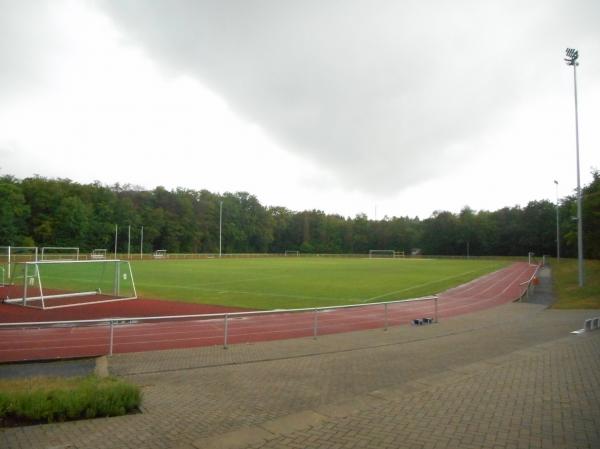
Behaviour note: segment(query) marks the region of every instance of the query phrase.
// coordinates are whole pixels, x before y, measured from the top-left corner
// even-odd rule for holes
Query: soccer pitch
[[[256,309],[279,309],[329,306],[386,301],[424,296],[440,292],[506,266],[508,262],[485,260],[396,259],[340,258],[311,257],[264,258],[139,261],[131,263],[138,292],[142,297]]]

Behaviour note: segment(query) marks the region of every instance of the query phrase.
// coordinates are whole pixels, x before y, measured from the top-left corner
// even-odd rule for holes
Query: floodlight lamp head
[[[566,53],[567,58],[564,59],[567,64],[573,66],[578,65],[577,58],[578,60],[578,53],[577,49],[567,48]]]

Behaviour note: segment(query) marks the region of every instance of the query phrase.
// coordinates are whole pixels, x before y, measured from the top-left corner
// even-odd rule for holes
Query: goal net
[[[73,260],[79,260],[79,247],[42,247],[41,250],[40,261],[55,260],[62,260],[66,261]]]
[[[94,249],[90,255],[90,258],[96,260],[106,259],[107,254],[107,250],[105,249]]]
[[[156,259],[162,259],[167,257],[167,251],[165,250],[155,250],[153,254],[153,257]]]
[[[0,246],[0,278],[2,285],[6,285],[10,283],[10,279],[16,263],[20,263],[30,261],[38,261],[38,247],[20,246]]]
[[[394,250],[370,250],[369,253],[369,258],[395,258],[396,256],[396,251]]]
[[[49,309],[132,299],[136,299],[137,295],[131,267],[128,261],[114,260],[86,260],[84,261],[46,261],[28,262],[17,264],[11,280],[13,284],[4,302],[45,309]]]
[[[285,250],[284,256],[299,256],[299,251],[297,250]]]

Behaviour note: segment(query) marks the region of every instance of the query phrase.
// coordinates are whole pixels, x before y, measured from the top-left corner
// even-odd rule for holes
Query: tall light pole
[[[114,245],[114,259],[117,259],[117,250],[118,232],[118,226],[119,225],[115,224],[115,228]]]
[[[557,263],[560,263],[560,235],[559,214],[559,203],[558,184],[559,184],[557,180],[553,180],[556,186],[556,255]]]
[[[140,237],[140,260],[143,260],[143,226],[141,226]]]
[[[573,67],[574,81],[575,114],[576,147],[577,171],[577,224],[578,256],[578,275],[579,287],[583,287],[584,283],[583,254],[582,231],[582,199],[580,183],[579,141],[578,128],[578,113],[577,90],[576,68],[578,65],[578,51],[575,49],[567,48],[565,61],[568,65]]]
[[[222,255],[222,211],[223,201],[220,201],[219,228],[219,257],[223,256]]]
[[[131,225],[128,225],[128,261],[131,257],[131,250],[130,252],[131,244]]]

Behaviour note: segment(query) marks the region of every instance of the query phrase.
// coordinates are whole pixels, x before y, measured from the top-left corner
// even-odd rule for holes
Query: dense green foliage
[[[561,259],[560,263],[552,262],[552,270],[554,286],[557,298],[553,307],[563,309],[600,309],[600,260],[589,260],[585,262],[585,283],[584,287],[579,287],[578,282],[578,265],[577,260],[569,259]]]
[[[127,251],[127,226],[132,226],[132,251],[139,251],[139,229],[144,226],[144,252],[164,248],[171,252],[217,252],[219,247],[219,202],[223,201],[223,251],[227,253],[300,251],[304,253],[364,253],[371,249],[392,249],[408,252],[418,247],[426,254],[451,255],[466,255],[468,245],[470,255],[525,255],[529,250],[539,254],[555,254],[555,205],[547,201],[533,201],[524,207],[508,207],[495,211],[474,211],[466,207],[458,214],[440,211],[425,219],[406,217],[387,217],[377,221],[369,220],[364,214],[352,218],[328,214],[316,210],[295,212],[282,207],[265,207],[253,196],[244,192],[219,194],[183,189],[169,191],[160,186],[149,192],[129,185],[104,186],[98,182],[84,185],[64,179],[28,178],[21,180],[5,175],[0,180],[0,245],[78,246],[84,250],[113,247],[114,225],[119,224],[119,252]],[[600,173],[595,172],[592,183],[584,188],[584,250],[587,258],[600,258]],[[562,200],[560,209],[562,254],[567,257],[576,255],[576,224],[572,218],[576,213],[575,198],[571,196]]]
[[[141,395],[139,387],[114,378],[100,378],[93,376],[84,378],[54,379],[36,378],[32,380],[20,381],[0,381],[0,423],[52,422],[86,418],[117,416],[125,414],[138,408],[141,400]]]
[[[144,261],[132,262],[138,291],[144,297],[257,309],[273,309],[330,306],[396,300],[430,295],[467,282],[489,272],[503,267],[506,263],[495,260],[397,259],[379,259],[335,257],[267,257],[263,258]]]

